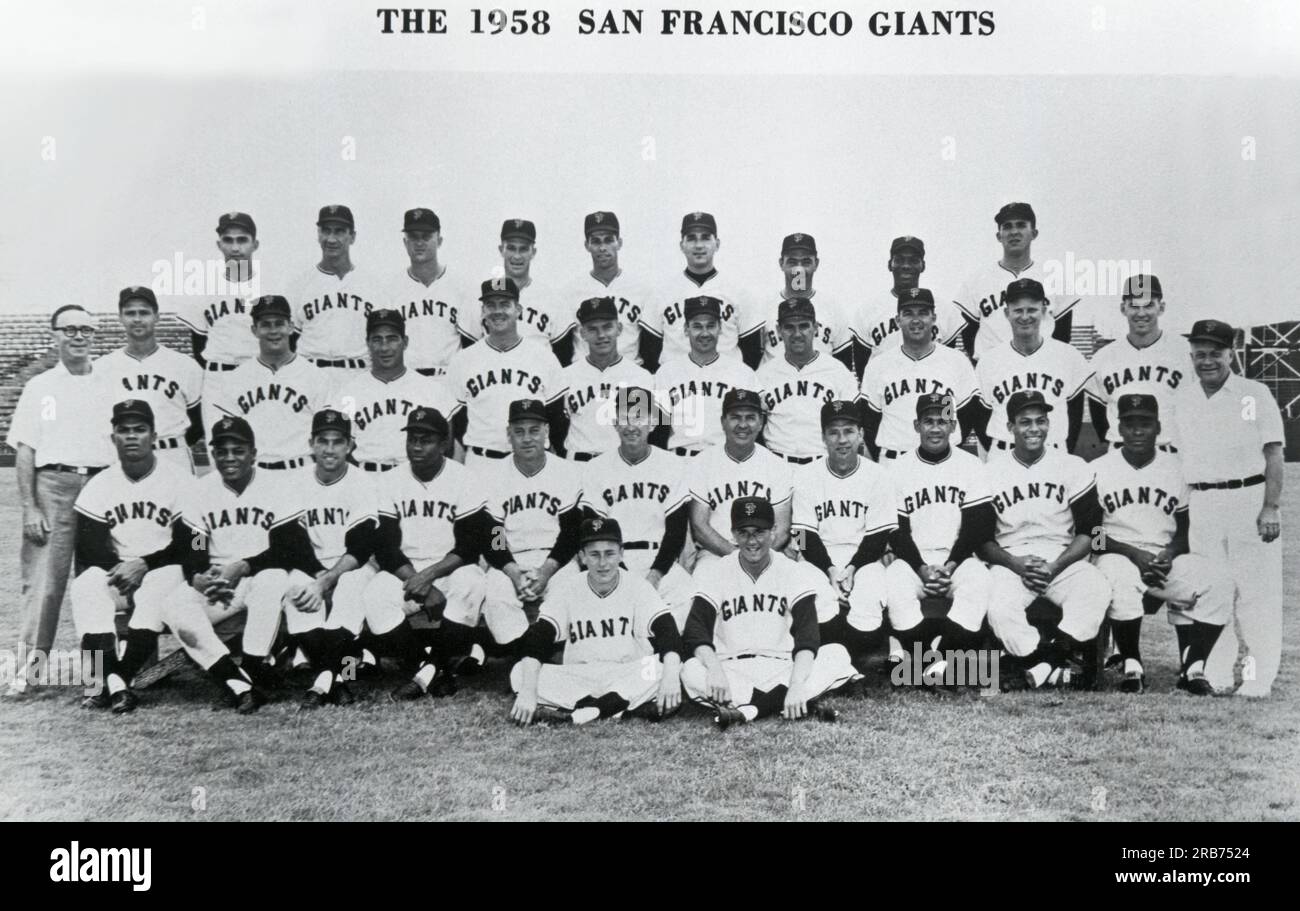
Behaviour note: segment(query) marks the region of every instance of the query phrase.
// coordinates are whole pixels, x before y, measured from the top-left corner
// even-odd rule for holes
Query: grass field
[[[661,726],[635,721],[566,728],[515,729],[504,720],[510,703],[502,666],[471,680],[454,699],[393,705],[384,701],[392,681],[356,685],[369,698],[353,707],[296,715],[297,687],[249,718],[211,708],[216,691],[198,671],[187,670],[146,691],[141,710],[123,718],[79,709],[80,690],[50,688],[20,701],[0,700],[0,819],[80,820],[623,819],[1075,819],[1079,820],[1300,819],[1300,706],[1297,701],[1300,494],[1293,480],[1285,503],[1287,619],[1282,672],[1270,700],[1198,699],[1174,692],[1174,640],[1162,616],[1147,624],[1144,648],[1152,690],[1142,697],[1074,692],[972,696],[942,701],[922,690],[896,693],[873,677],[868,699],[840,700],[842,724],[764,722],[720,734],[693,708]],[[20,608],[17,558],[20,529],[12,469],[0,471],[0,551],[11,562],[0,588],[0,646],[14,647]],[[57,646],[75,646],[67,605]]]

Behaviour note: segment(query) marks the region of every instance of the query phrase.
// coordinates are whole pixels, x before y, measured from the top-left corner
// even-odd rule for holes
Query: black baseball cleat
[[[353,693],[347,683],[339,681],[335,683],[331,690],[331,698],[334,704],[340,706],[348,706],[352,705],[357,701],[357,697]]]
[[[1203,672],[1198,671],[1191,674],[1180,674],[1175,687],[1196,696],[1212,696],[1216,693],[1215,689]]]
[[[111,711],[115,714],[125,714],[133,711],[139,706],[139,698],[129,687],[114,694],[111,699]]]
[[[1125,670],[1123,678],[1119,686],[1121,692],[1132,694],[1142,694],[1146,688],[1144,671],[1140,664],[1135,661],[1134,666],[1129,669]]]
[[[725,730],[731,726],[746,723],[746,718],[737,708],[730,706],[718,706],[716,715],[713,720],[719,730]]]
[[[393,702],[412,701],[420,699],[427,695],[426,690],[418,683],[413,679],[408,679],[390,692],[389,699]]]
[[[534,713],[532,721],[533,724],[553,724],[560,725],[573,723],[573,719],[570,713],[555,709],[548,706],[539,706]]]
[[[1124,656],[1117,652],[1107,657],[1104,663],[1105,670],[1122,670],[1125,661]]]
[[[83,699],[80,706],[84,709],[93,710],[101,710],[110,708],[112,698],[107,689],[101,689],[100,691]]]
[[[458,691],[458,686],[454,674],[448,670],[439,670],[430,684],[428,691],[429,695],[435,698],[443,698],[455,695]]]
[[[838,710],[830,702],[822,700],[816,700],[808,703],[808,716],[818,721],[830,723],[836,723],[840,717]]]
[[[481,670],[486,659],[486,654],[483,648],[476,643],[471,648],[469,654],[457,659],[452,668],[457,675],[464,676],[471,676],[477,674]]]
[[[257,712],[259,708],[265,703],[265,698],[255,687],[238,696],[237,700],[236,711],[242,715],[249,715]]]
[[[309,689],[304,695],[298,707],[298,711],[312,711],[321,708],[330,702],[330,694],[323,693],[315,689]]]

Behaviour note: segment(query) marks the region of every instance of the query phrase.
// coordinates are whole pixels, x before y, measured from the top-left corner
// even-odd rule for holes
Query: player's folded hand
[[[796,720],[804,717],[807,713],[807,701],[802,692],[802,687],[789,687],[784,704],[783,717],[788,720]]]
[[[678,671],[665,668],[656,700],[658,712],[661,717],[666,716],[678,710],[681,703],[681,690],[680,677]]]
[[[537,706],[536,699],[527,699],[522,695],[517,695],[510,711],[509,717],[512,722],[521,726],[526,726],[530,724],[536,712]]]
[[[705,679],[710,700],[720,705],[726,705],[731,703],[731,695],[729,685],[724,671],[720,667],[707,671]]]

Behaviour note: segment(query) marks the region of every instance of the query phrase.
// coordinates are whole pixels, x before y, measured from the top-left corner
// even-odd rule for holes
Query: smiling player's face
[[[339,431],[335,430],[320,430],[311,440],[311,451],[316,464],[328,472],[337,471],[344,463],[348,454],[352,448],[352,440]]]
[[[211,448],[213,460],[224,481],[231,482],[244,479],[252,472],[257,450],[251,445],[241,440],[227,438],[218,440]]]
[[[773,530],[754,526],[733,527],[733,536],[736,542],[741,561],[749,565],[760,564],[767,559],[771,549],[774,535]]]
[[[1015,440],[1017,447],[1029,453],[1037,452],[1043,449],[1050,426],[1049,416],[1041,407],[1025,407],[1007,424]]]
[[[619,571],[619,565],[622,559],[622,547],[614,541],[595,541],[582,546],[582,558],[593,580],[599,584],[609,584]]]

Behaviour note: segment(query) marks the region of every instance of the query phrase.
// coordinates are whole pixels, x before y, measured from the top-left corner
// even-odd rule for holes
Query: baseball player
[[[762,497],[772,506],[774,517],[774,543],[779,551],[789,544],[793,489],[791,467],[757,442],[763,428],[762,401],[757,393],[746,389],[730,390],[723,399],[720,422],[724,437],[723,445],[712,447],[691,463],[690,481],[692,497],[691,524],[693,538],[700,549],[700,563],[735,552],[736,547],[729,528],[731,504],[743,497]]]
[[[258,341],[259,355],[244,363],[222,380],[222,395],[214,404],[219,413],[247,421],[261,441],[257,467],[274,471],[299,468],[305,464],[309,454],[312,416],[330,401],[334,377],[292,350],[290,342],[292,330],[289,301],[280,295],[268,295],[257,299],[251,308],[252,330]]]
[[[584,508],[598,517],[616,520],[627,539],[621,542],[626,568],[649,581],[664,602],[670,606],[678,625],[684,624],[692,596],[690,578],[678,561],[687,539],[691,499],[685,459],[651,445],[649,440],[655,418],[648,389],[632,390],[616,413],[616,430],[620,441],[618,447],[585,464],[581,473]]]
[[[1100,527],[1102,518],[1093,472],[1084,460],[1046,444],[1053,406],[1039,389],[1013,393],[1006,405],[1008,429],[1016,441],[1006,457],[991,463],[987,474],[997,515],[996,539],[983,544],[979,554],[991,565],[988,620],[1006,652],[1022,661],[1028,686],[1035,688],[1065,680],[1062,670],[1084,642],[1094,639],[1111,599],[1110,585],[1100,571],[1088,561],[1094,530]],[[1058,607],[1062,616],[1055,628],[1027,610],[1040,596]]]
[[[427,376],[408,368],[406,358],[410,342],[408,323],[399,310],[374,309],[366,317],[367,346],[370,366],[369,371],[344,376],[336,386],[332,398],[335,407],[350,417],[355,445],[348,459],[369,473],[387,471],[406,459],[403,427],[411,412],[419,405],[433,407],[448,415],[455,407],[455,402],[443,376]]]
[[[87,708],[111,708],[117,715],[135,710],[139,700],[129,684],[153,653],[164,624],[170,627],[189,655],[236,701],[251,691],[251,680],[236,667],[209,621],[230,612],[218,602],[208,607],[210,616],[193,600],[175,594],[199,567],[181,516],[182,504],[194,480],[189,471],[157,457],[154,445],[154,412],[143,399],[128,399],[114,404],[111,415],[112,437],[119,461],[91,479],[76,498],[76,559],[81,571],[71,583],[72,616],[84,650],[102,655],[103,678],[96,693],[82,703]],[[133,604],[125,646],[120,658],[114,618],[119,604],[129,596]]]
[[[177,308],[177,317],[189,328],[194,359],[205,372],[202,393],[203,427],[210,428],[221,415],[212,408],[213,399],[221,397],[221,380],[239,364],[256,356],[258,352],[257,340],[248,332],[251,304],[261,294],[254,256],[259,248],[256,224],[248,213],[233,211],[220,215],[216,229],[218,249],[224,258],[224,271],[215,297],[184,295]]]
[[[459,324],[462,314],[472,320],[476,307],[465,308],[465,296],[461,289],[452,287],[447,276],[447,265],[439,261],[439,251],[443,241],[439,216],[428,207],[405,211],[403,226],[403,243],[410,265],[396,281],[386,299],[405,319],[409,337],[405,360],[414,371],[426,377],[443,376],[454,353],[474,341],[475,335],[462,331]]]
[[[737,552],[700,568],[694,577],[696,591],[682,640],[689,657],[682,670],[682,685],[689,697],[716,712],[714,722],[721,729],[778,713],[790,721],[807,716],[834,722],[839,714],[821,697],[857,677],[844,646],[819,642],[817,592],[823,583],[816,571],[773,551],[774,513],[770,503],[759,497],[741,497],[731,505],[731,519]]]
[[[886,591],[886,570],[880,561],[899,528],[899,513],[891,483],[881,467],[859,455],[862,442],[861,417],[853,401],[835,400],[822,405],[819,416],[826,457],[797,470],[794,478],[793,533],[806,562],[824,574],[817,601],[823,641],[842,642],[851,657],[859,660],[880,640]],[[838,608],[841,602],[848,608],[844,617]]]
[[[563,420],[564,392],[562,367],[552,352],[534,338],[521,336],[519,290],[513,279],[508,277],[483,281],[480,298],[487,335],[478,342],[454,355],[448,369],[448,389],[457,402],[451,418],[454,435],[467,449],[467,464],[470,455],[485,459],[504,459],[511,455],[507,430],[508,406],[523,395],[544,401],[552,417]]]
[[[919,287],[920,276],[926,269],[924,241],[914,236],[903,236],[892,239],[887,267],[892,276],[891,299],[881,298],[879,303],[874,302],[853,314],[849,322],[849,329],[836,346],[835,355],[854,369],[856,378],[860,381],[870,358],[880,351],[892,349],[898,344],[900,328],[898,317],[903,300],[911,290]],[[934,321],[930,328],[934,341],[943,346],[954,346],[964,324],[959,311],[948,304],[941,309],[936,308]]]
[[[911,566],[906,558],[893,561],[886,572],[886,598],[891,626],[908,654],[919,641],[943,655],[976,647],[989,604],[990,580],[988,569],[975,555],[982,545],[994,538],[997,520],[985,467],[979,458],[951,445],[955,422],[952,396],[945,392],[929,392],[915,398],[913,429],[920,442],[892,462],[889,473],[901,518],[921,563]],[[951,598],[951,605],[946,617],[930,623],[922,614],[921,598]],[[942,657],[923,671],[934,682],[944,681],[948,661]]]
[[[317,237],[322,260],[294,283],[294,322],[300,334],[296,352],[321,367],[356,371],[366,369],[365,316],[379,304],[375,296],[380,292],[380,283],[364,270],[358,270],[351,261],[350,250],[356,238],[355,221],[349,206],[329,204],[320,210],[317,222]]]
[[[1174,445],[1171,435],[1175,428],[1172,408],[1173,394],[1190,376],[1185,342],[1175,334],[1164,331],[1159,324],[1165,308],[1160,280],[1155,275],[1133,275],[1126,280],[1119,309],[1128,321],[1129,330],[1126,336],[1098,350],[1090,360],[1094,375],[1086,390],[1092,423],[1100,440],[1118,449],[1121,441],[1110,439],[1109,430],[1117,425],[1116,403],[1121,395],[1141,393],[1154,395],[1162,413],[1160,446],[1168,448]]]
[[[1235,329],[1220,320],[1197,320],[1187,337],[1197,382],[1184,384],[1173,396],[1182,469],[1190,488],[1190,550],[1208,557],[1231,575],[1237,590],[1234,615],[1240,638],[1230,622],[1207,661],[1206,674],[1216,689],[1230,690],[1240,645],[1250,653],[1242,668],[1243,682],[1234,694],[1249,697],[1268,697],[1279,667],[1282,636],[1282,551],[1280,513],[1284,467],[1284,430],[1276,400],[1264,384],[1233,373],[1231,363]]]
[[[171,461],[193,473],[193,461],[190,447],[204,438],[201,401],[204,373],[192,359],[157,343],[158,304],[154,292],[146,287],[135,286],[121,290],[119,297],[119,318],[126,332],[127,344],[106,354],[98,360],[98,365],[108,378],[113,396],[121,398],[138,398],[150,404],[157,421],[155,444],[164,460]]]
[[[1063,440],[1058,436],[1052,446],[1064,445],[1065,452],[1072,452],[1081,430],[1086,387],[1092,376],[1092,371],[1083,355],[1070,344],[1042,336],[1041,327],[1048,306],[1042,286],[1035,279],[1019,279],[1006,286],[1005,314],[1014,334],[1010,341],[985,351],[978,364],[976,372],[984,405],[991,410],[987,431],[992,443],[991,449],[1008,450],[1013,446],[1007,403],[1016,392],[1039,392],[1047,403],[1067,414],[1067,429]]]
[[[623,391],[632,388],[643,391],[653,388],[653,377],[623,352],[619,340],[627,330],[619,311],[619,301],[611,296],[584,299],[577,311],[582,352],[573,363],[563,369],[561,382],[565,388],[563,424],[552,426],[551,439],[554,449],[575,461],[587,461],[618,446],[619,438],[614,422],[615,408]],[[660,413],[652,398],[642,406],[654,411],[655,426],[651,433],[657,446],[665,447],[670,429],[670,418]]]
[[[684,301],[685,329],[691,351],[685,358],[674,358],[664,363],[655,375],[655,390],[660,406],[669,416],[669,448],[679,455],[696,455],[721,443],[723,438],[720,420],[723,400],[728,393],[736,389],[753,389],[756,384],[754,371],[736,357],[719,354],[718,347],[722,323],[723,300],[708,296],[696,296]]]
[[[984,434],[989,418],[980,396],[976,373],[964,355],[937,342],[934,337],[935,307],[932,292],[924,288],[911,288],[898,294],[898,318],[900,345],[880,351],[871,358],[862,376],[861,398],[864,402],[864,440],[869,452],[880,461],[891,461],[912,450],[916,441],[915,418],[916,402],[926,395],[939,394],[948,396],[960,424],[962,440],[972,429]]]
[[[813,301],[817,291],[813,286],[813,280],[820,264],[815,238],[811,235],[801,232],[785,236],[783,240],[778,264],[782,271],[784,283],[779,297],[781,301],[800,299]],[[829,300],[820,299],[819,317],[814,338],[814,345],[818,351],[831,356],[840,347],[849,334],[842,326],[838,314],[831,308]],[[777,325],[764,323],[764,363],[778,357],[782,354],[782,341]],[[852,369],[851,351],[843,362]]]
[[[16,452],[16,472],[19,500],[22,506],[22,544],[20,556],[24,603],[19,652],[25,654],[22,672],[16,675],[6,694],[23,696],[31,680],[34,660],[52,648],[72,562],[75,539],[74,501],[88,480],[113,461],[113,451],[102,425],[112,406],[108,385],[94,368],[90,355],[96,320],[79,305],[65,305],[51,316],[52,338],[60,359],[53,367],[31,378],[22,390],[10,424],[7,442]]]
[[[719,301],[720,332],[716,350],[725,357],[738,351],[746,365],[755,370],[761,362],[764,348],[763,321],[734,286],[720,279],[713,262],[720,246],[715,216],[704,212],[692,212],[682,219],[680,246],[686,260],[686,267],[670,289],[664,290],[664,298],[650,304],[641,319],[641,364],[654,373],[659,366],[687,356],[692,349],[688,332],[682,328],[690,319],[686,311],[686,299],[705,295]]]
[[[1098,494],[1103,511],[1101,549],[1093,561],[1111,585],[1113,597],[1108,613],[1122,675],[1121,691],[1142,694],[1146,684],[1140,649],[1141,626],[1144,613],[1157,611],[1162,601],[1168,601],[1168,618],[1177,633],[1180,661],[1179,688],[1200,696],[1213,694],[1213,687],[1205,674],[1205,663],[1231,614],[1235,589],[1232,581],[1206,558],[1189,552],[1189,493],[1177,456],[1158,450],[1157,439],[1161,435],[1159,403],[1154,394],[1124,393],[1116,404],[1122,447],[1090,463],[1096,473]]]
[[[1013,202],[1003,206],[995,216],[996,237],[1002,248],[1002,256],[998,263],[966,282],[960,296],[955,302],[966,322],[963,334],[965,347],[977,362],[990,350],[998,348],[1011,339],[1012,331],[995,314],[1009,302],[1005,295],[1009,282],[1024,279],[1033,279],[1041,283],[1046,277],[1044,270],[1032,257],[1031,248],[1039,233],[1033,208],[1027,203]],[[1071,341],[1073,310],[1081,298],[1062,292],[1046,309],[1042,329],[1043,336],[1065,343]]]
[[[622,534],[618,521],[600,518],[583,520],[579,530],[580,554],[587,571],[558,578],[524,639],[521,659],[511,670],[510,681],[516,696],[509,718],[520,726],[542,719],[581,724],[603,718],[618,718],[629,712],[657,720],[674,712],[680,707],[681,634],[671,612],[650,583],[619,566],[623,557]],[[564,646],[561,664],[546,663],[557,646]]]
[[[766,423],[763,433],[765,443],[772,453],[794,464],[807,464],[825,455],[817,437],[822,405],[835,400],[856,401],[858,394],[858,385],[850,369],[830,355],[818,350],[813,343],[818,324],[813,303],[801,297],[782,301],[778,307],[777,322],[784,348],[783,356],[767,362],[756,371],[756,382],[765,403]]]
[[[638,363],[640,336],[640,321],[649,295],[647,290],[624,273],[619,261],[622,243],[620,224],[615,212],[597,211],[587,215],[584,220],[585,247],[591,258],[592,268],[567,291],[563,299],[564,305],[593,298],[611,297],[614,301],[620,330],[617,339],[617,350],[620,357],[629,363]],[[579,324],[574,339],[573,363],[580,363],[589,352],[589,344]]]

